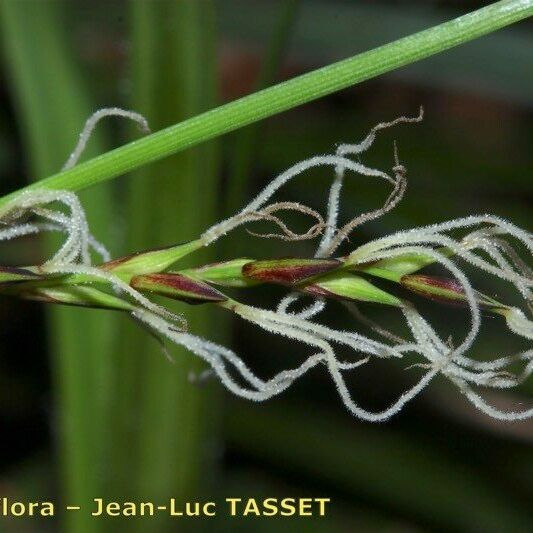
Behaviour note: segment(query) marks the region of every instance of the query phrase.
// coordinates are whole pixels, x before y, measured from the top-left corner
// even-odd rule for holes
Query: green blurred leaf
[[[94,107],[85,90],[80,66],[66,32],[64,11],[68,6],[67,2],[43,2],[36,0],[17,2],[2,0],[0,12],[4,59],[11,75],[10,84],[30,167],[28,171],[33,179],[58,171],[76,144],[78,135]],[[60,420],[60,457],[64,478],[62,492],[65,498],[83,505],[102,491],[102,482],[107,466],[104,458],[109,429],[107,421],[112,392],[111,385],[113,366],[111,347],[116,322],[115,317],[99,312],[63,308],[50,311],[52,361],[55,367],[56,391]],[[111,188],[100,188],[81,195],[93,232],[111,246],[109,230],[111,223]],[[97,531],[99,527],[83,513],[70,513],[67,518],[75,531]],[[94,155],[105,149],[100,129],[91,140],[87,155]]]

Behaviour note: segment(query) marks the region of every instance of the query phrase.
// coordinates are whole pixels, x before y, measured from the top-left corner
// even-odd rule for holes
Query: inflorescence
[[[518,420],[533,417],[533,409],[502,411],[486,403],[477,388],[509,389],[522,383],[533,371],[533,349],[482,361],[471,356],[481,328],[481,311],[502,316],[511,333],[529,340],[533,339],[532,298],[533,273],[517,250],[533,254],[533,234],[492,215],[472,216],[403,231],[367,242],[341,258],[334,254],[356,228],[387,213],[399,203],[407,188],[406,169],[400,162],[395,145],[395,163],[390,173],[363,165],[358,158],[371,147],[379,131],[400,124],[421,122],[423,109],[416,118],[403,117],[375,126],[359,144],[339,144],[333,154],[319,155],[299,162],[272,180],[251,202],[233,216],[208,228],[199,238],[183,245],[133,254],[113,261],[107,249],[90,232],[84,210],[74,192],[35,189],[20,193],[0,210],[0,241],[52,230],[67,235],[59,250],[43,264],[21,267],[0,267],[0,292],[48,302],[122,310],[160,337],[178,344],[205,360],[213,374],[236,396],[262,402],[284,391],[313,367],[326,367],[346,408],[358,418],[374,422],[387,420],[426,387],[438,374],[448,379],[481,411],[500,420]],[[159,294],[190,303],[207,303],[218,306],[269,332],[311,347],[313,353],[298,365],[282,371],[268,379],[261,379],[234,351],[188,332],[186,319],[149,300],[149,294]],[[258,220],[276,225],[278,232],[252,235],[291,241],[321,238],[313,258],[258,261],[246,257],[184,270],[169,270],[184,256],[218,240],[236,228]],[[405,361],[409,355],[421,361],[408,367],[423,370],[417,382],[387,408],[378,412],[369,412],[354,401],[346,381],[347,374],[377,358]],[[371,280],[381,278],[395,282],[411,292],[442,302],[463,305],[470,312],[465,335],[458,343],[444,340],[413,303],[377,288]],[[343,183],[348,172],[387,181],[393,189],[381,207],[358,215],[341,225],[338,219]],[[325,218],[315,209],[297,202],[272,201],[273,196],[292,179],[314,167],[333,167],[334,176],[329,193]],[[475,290],[460,264],[464,263],[511,285],[525,309],[504,304]],[[252,287],[258,284],[282,284],[290,291],[273,310],[248,305],[226,295],[223,288]],[[371,302],[399,309],[412,337],[407,340],[363,315],[358,302]],[[356,331],[339,330],[319,323],[317,317],[333,299],[345,304],[356,322],[371,328],[374,338]],[[136,121],[144,131],[149,131],[145,118],[133,112],[112,108],[99,110],[87,122],[76,147],[63,168],[75,166],[98,120],[115,114]],[[288,210],[308,216],[314,221],[304,233],[294,232],[280,216]],[[449,273],[445,278],[418,273],[430,264],[439,264]],[[299,311],[290,311],[299,299],[312,297],[312,304]],[[340,359],[336,347],[350,348],[356,358]],[[519,373],[509,370],[522,363]],[[93,256],[99,257],[99,265],[93,265]]]

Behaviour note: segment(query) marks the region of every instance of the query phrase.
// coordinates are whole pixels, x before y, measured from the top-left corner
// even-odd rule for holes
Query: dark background
[[[0,519],[7,531],[195,530],[204,531],[532,531],[533,423],[502,423],[480,414],[449,384],[439,379],[389,423],[376,425],[360,422],[346,413],[326,372],[316,369],[284,394],[262,405],[234,398],[215,381],[200,387],[187,383],[187,371],[201,369],[192,355],[175,351],[180,361],[175,367],[166,363],[151,340],[146,341],[124,317],[112,317],[117,343],[111,351],[100,350],[97,337],[84,359],[89,366],[96,356],[113,360],[118,386],[112,388],[102,412],[113,411],[113,419],[99,420],[92,399],[102,384],[97,377],[80,397],[84,405],[72,408],[66,365],[82,353],[59,349],[63,336],[83,337],[87,317],[101,311],[74,311],[69,325],[48,316],[43,305],[3,298],[0,302],[0,427],[1,443],[0,497],[76,502],[75,481],[91,471],[99,492],[92,497],[222,500],[226,497],[326,496],[332,499],[327,518],[175,520],[171,523],[146,517],[124,523]],[[230,213],[278,173],[300,159],[331,151],[337,142],[358,142],[375,123],[426,108],[424,124],[386,131],[363,160],[384,169],[392,167],[392,141],[397,140],[410,182],[406,198],[394,212],[359,229],[345,249],[400,229],[472,214],[494,213],[530,230],[532,221],[533,111],[533,32],[530,20],[452,50],[261,122],[259,127],[224,136],[216,146],[215,185],[198,191],[194,205],[178,189],[167,189],[162,179],[192,180],[186,156],[176,156],[147,170],[97,186],[112,191],[113,215],[97,234],[105,243],[114,238],[113,255],[195,238],[199,229]],[[256,89],[260,77],[269,85],[452,18],[487,2],[445,1],[305,1],[301,2],[226,0],[213,5],[212,62],[200,54],[191,63],[179,63],[193,44],[173,2],[2,1],[3,49],[0,77],[0,188],[3,194],[54,171],[67,156],[84,121],[65,122],[55,114],[78,89],[89,111],[112,105],[143,111],[156,131],[200,110],[178,105],[180,101],[205,90],[207,68],[215,81],[217,103],[233,100]],[[184,310],[204,322],[204,332],[231,344],[262,376],[271,374],[305,353],[299,346],[265,335],[216,309]],[[388,360],[363,371],[350,382],[356,398],[368,408],[381,409],[409,384],[413,376]],[[257,241],[243,231],[216,248],[215,258],[312,255],[312,245]],[[116,429],[107,459],[72,472],[65,450],[77,443],[68,432],[87,431],[97,447]],[[344,218],[379,204],[388,190],[381,184],[359,178],[347,181],[341,210]],[[488,318],[473,356],[481,358],[509,354],[523,345],[507,335],[499,320]],[[287,187],[287,198],[322,207],[331,173],[321,169]],[[46,255],[43,242],[27,237],[0,249],[1,264],[33,264]],[[468,316],[462,310],[418,302],[445,332],[460,336]],[[72,89],[40,31],[48,23],[68,59],[77,86]],[[112,118],[101,127],[107,137],[102,150],[130,140],[139,133]],[[41,68],[26,82],[17,67],[25,48]],[[283,294],[282,290],[258,290],[245,298],[264,307]],[[368,307],[368,313],[390,328],[403,328],[396,314]],[[345,328],[352,324],[341,306],[331,305],[327,320]],[[42,122],[39,147],[31,117],[46,116],[30,103],[35,102],[52,114]],[[485,277],[474,275],[476,286],[489,293],[502,290]],[[127,188],[154,179],[149,198]],[[8,34],[18,8],[27,31]],[[527,382],[516,392],[527,405],[533,390]],[[143,52],[152,53],[151,70],[137,66]],[[175,373],[181,381],[159,387],[161,376]],[[201,212],[203,219],[188,225],[185,213]],[[49,169],[43,159],[56,149],[57,159]],[[195,88],[186,90],[188,76],[197,76]],[[59,129],[68,138],[63,145],[54,137]],[[510,397],[495,395],[490,398],[501,405]],[[95,209],[89,213],[98,226],[101,217]],[[272,59],[271,76],[261,66]],[[83,427],[89,419],[101,433]],[[201,10],[211,9],[207,2],[198,1]]]

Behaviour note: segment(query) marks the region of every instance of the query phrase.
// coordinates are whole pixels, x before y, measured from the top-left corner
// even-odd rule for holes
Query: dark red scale
[[[294,285],[316,276],[324,274],[338,268],[341,263],[337,260],[333,259],[329,260],[307,260],[284,259],[273,261],[256,261],[244,265],[242,271],[243,275],[251,279],[268,283],[278,283],[286,285]]]
[[[178,299],[192,303],[201,303],[206,301],[215,302],[225,301],[227,298],[221,293],[207,284],[180,274],[174,273],[163,273],[159,274],[154,274],[135,276],[130,283],[133,288],[147,289],[147,284],[157,284],[161,287],[150,287],[149,290],[163,295],[169,297]],[[166,287],[184,293],[182,294],[172,294],[171,290],[165,291]]]

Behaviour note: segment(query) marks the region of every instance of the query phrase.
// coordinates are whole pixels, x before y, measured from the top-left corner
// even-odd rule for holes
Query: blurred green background
[[[95,520],[76,512],[51,519],[0,519],[4,531],[247,531],[390,531],[524,532],[533,530],[533,422],[505,424],[481,416],[449,384],[439,380],[388,424],[372,425],[355,420],[344,409],[326,372],[317,369],[281,396],[261,405],[234,398],[215,381],[191,385],[187,376],[204,368],[193,356],[172,346],[177,364],[171,365],[161,354],[156,342],[124,317],[102,311],[46,308],[37,304],[4,299],[0,303],[0,432],[4,451],[0,457],[0,498],[50,500],[63,504],[82,504],[96,497],[164,502],[169,499],[222,502],[225,497],[328,497],[333,500],[326,518],[238,518],[184,519],[147,518]],[[114,256],[195,238],[204,227],[229,214],[284,168],[311,155],[330,152],[338,142],[358,142],[375,123],[426,108],[426,118],[422,126],[405,126],[384,133],[363,160],[384,169],[392,166],[392,142],[396,139],[410,180],[407,197],[393,213],[358,230],[348,248],[402,228],[489,211],[528,229],[532,227],[533,105],[533,24],[529,21],[268,120],[82,193],[94,234],[108,245]],[[86,118],[99,107],[119,106],[144,113],[154,131],[253,91],[449,19],[488,2],[458,1],[241,0],[121,1],[0,0],[0,189],[2,194],[57,171],[69,155]],[[234,346],[260,374],[269,375],[305,355],[300,346],[267,336],[214,308],[184,308],[193,331]],[[409,384],[413,376],[389,361],[362,370],[350,381],[355,399],[378,410]],[[208,255],[193,256],[194,264],[242,255],[260,258],[313,254],[312,243],[294,245],[254,239],[241,230]],[[347,180],[341,211],[344,219],[380,204],[388,190],[382,184],[359,178]],[[331,172],[320,169],[288,186],[286,198],[323,207]],[[499,320],[488,318],[474,355],[480,358],[511,353],[524,345],[505,334]],[[117,118],[101,124],[84,157],[91,157],[141,134]],[[40,261],[52,243],[28,237],[0,248],[0,264],[30,264]],[[441,327],[444,335],[463,332],[467,313],[418,302]],[[264,306],[275,301],[284,291],[259,289],[245,297]],[[369,315],[401,331],[401,320],[392,312],[368,307]],[[331,305],[326,318],[340,327],[354,327],[341,306]],[[473,277],[481,291],[506,296],[503,289],[485,279]],[[531,402],[533,386],[525,383],[518,399]],[[490,398],[501,405],[510,397],[497,395]]]

